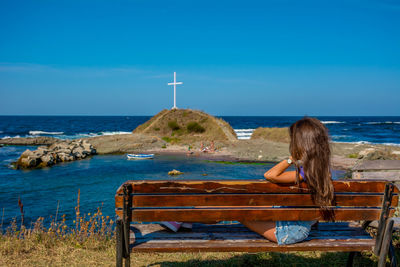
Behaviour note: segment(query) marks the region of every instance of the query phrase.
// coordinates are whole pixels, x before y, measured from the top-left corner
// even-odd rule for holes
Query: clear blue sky
[[[173,90],[167,83],[172,81],[173,71],[177,71],[178,80],[185,83],[178,87],[177,107],[198,109],[217,115],[400,115],[400,2],[396,0],[296,1],[275,0],[271,1],[172,1],[132,0],[128,1],[74,0],[63,1],[45,0],[26,1],[2,0],[0,6],[0,114],[77,115],[152,115],[164,108],[171,108],[173,104]]]

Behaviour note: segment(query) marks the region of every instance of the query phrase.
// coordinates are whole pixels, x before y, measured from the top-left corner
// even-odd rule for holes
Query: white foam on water
[[[79,133],[72,135],[66,135],[56,136],[63,139],[77,139],[84,138],[101,136],[118,135],[127,134],[131,134],[131,132],[119,131],[109,131],[111,132],[104,131],[106,132],[92,133]]]
[[[247,140],[251,138],[251,136],[255,129],[234,129],[235,132],[239,140]]]
[[[65,132],[54,132],[38,131],[29,131],[29,134],[32,135],[61,135]]]
[[[13,137],[9,136],[6,136],[0,139],[7,139],[14,138],[18,138],[22,137],[18,135]]]
[[[113,131],[115,132],[102,132],[99,134],[104,135],[116,135],[127,134],[131,134],[131,132],[117,131]]]
[[[400,148],[400,144],[396,143],[383,143],[383,145],[394,146],[399,146]]]
[[[346,135],[332,135],[331,138],[334,139],[345,138],[350,137],[352,136]]]
[[[331,141],[334,143],[342,143],[357,144],[379,144],[377,143],[373,143],[366,141]]]
[[[335,124],[344,123],[346,122],[334,121],[320,121],[324,124]]]
[[[386,122],[368,122],[364,124],[372,124],[370,125],[379,124],[400,124],[400,122],[384,121]]]
[[[238,132],[236,131],[241,132],[252,132],[255,130],[253,129],[234,129],[235,132]]]

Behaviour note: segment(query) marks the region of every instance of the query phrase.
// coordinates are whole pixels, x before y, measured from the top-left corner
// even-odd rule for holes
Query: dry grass
[[[15,220],[0,236],[0,266],[115,266],[115,241],[113,227],[114,223],[108,216],[103,216],[100,207],[95,213],[82,215],[80,211],[80,200],[79,195],[75,212],[76,218],[72,227],[68,227],[65,222],[65,215],[59,221],[55,218],[47,229],[43,224],[43,218],[39,218],[30,230],[23,226],[18,226]],[[186,266],[190,267],[197,266],[345,266],[348,253],[296,252],[298,253],[148,253],[137,253],[131,254],[131,266]],[[370,252],[366,252],[355,259],[355,266],[377,266],[377,258]],[[398,232],[394,237],[396,246],[400,247],[400,237]],[[396,255],[400,257],[400,249],[396,249]]]
[[[264,128],[260,127],[256,129],[255,129],[251,137],[251,139],[263,139],[272,141],[277,142],[288,143],[290,142],[290,138],[288,130],[288,128],[279,128],[275,127],[269,128]]]

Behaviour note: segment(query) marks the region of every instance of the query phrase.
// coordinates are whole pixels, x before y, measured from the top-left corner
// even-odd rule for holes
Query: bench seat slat
[[[133,207],[173,207],[196,206],[240,206],[265,206],[278,205],[280,202],[286,206],[316,206],[312,201],[310,194],[295,194],[290,194],[192,194],[188,195],[184,194],[178,195],[161,195],[157,194],[141,195],[133,195],[132,200]],[[336,206],[346,206],[381,207],[383,199],[383,195],[341,194],[336,194]],[[117,195],[115,199],[117,208],[122,208],[123,204],[123,196],[119,196]],[[392,198],[392,206],[397,204],[398,200],[398,196],[397,195]]]
[[[319,208],[282,208],[260,207],[253,208],[249,207],[239,207],[231,208],[227,207],[225,208],[197,208],[193,209],[189,208],[185,209],[137,209],[132,211],[131,221],[151,222],[154,221],[180,221],[191,222],[214,221],[230,221],[259,220],[272,221],[287,220],[291,221],[296,220],[323,220]],[[369,221],[378,220],[381,210],[376,208],[361,209],[351,208],[339,208],[334,210],[335,214],[335,219],[339,221],[364,220]],[[116,214],[122,218],[122,210],[117,209]],[[395,210],[391,210],[392,215]]]
[[[227,251],[257,252],[264,251],[311,251],[315,250],[326,251],[356,251],[371,250],[374,244],[374,240],[364,231],[358,227],[350,227],[345,225],[339,226],[340,230],[336,231],[313,230],[310,234],[309,238],[303,242],[286,246],[280,246],[267,240],[239,224],[225,225],[209,225],[195,224],[192,232],[184,232],[172,233],[163,229],[161,226],[152,224],[140,225],[131,225],[131,249],[135,252],[168,252]]]
[[[288,193],[309,192],[306,183],[301,183],[299,186],[295,185],[289,185],[275,184],[262,180],[242,180],[198,181],[172,181],[168,180],[162,181],[133,181],[128,181],[124,183],[133,185],[133,193],[208,193]],[[358,192],[383,193],[386,181],[357,181],[339,180],[333,182],[335,192]],[[117,190],[117,194],[123,194],[122,186]],[[396,188],[395,188],[395,194],[400,191]]]

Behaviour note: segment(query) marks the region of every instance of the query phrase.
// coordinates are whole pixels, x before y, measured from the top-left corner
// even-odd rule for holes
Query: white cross
[[[176,82],[176,72],[174,72],[174,82],[172,83],[168,83],[168,85],[174,85],[174,105],[172,109],[177,109],[176,104],[176,85],[184,84],[181,82]]]

